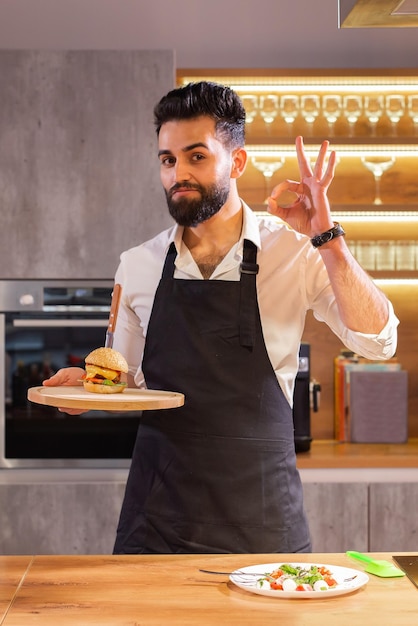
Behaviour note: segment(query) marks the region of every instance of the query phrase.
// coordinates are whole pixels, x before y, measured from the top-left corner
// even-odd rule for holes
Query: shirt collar
[[[261,240],[258,220],[257,216],[253,210],[242,200],[243,214],[243,226],[242,230],[241,239],[246,239],[252,242],[256,245],[258,249],[261,249]]]

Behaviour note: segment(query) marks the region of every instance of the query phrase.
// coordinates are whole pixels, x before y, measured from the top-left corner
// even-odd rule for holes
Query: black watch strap
[[[334,238],[345,235],[345,231],[339,223],[334,222],[334,226],[330,229],[312,238],[311,237],[311,242],[314,247],[317,248],[332,240]]]

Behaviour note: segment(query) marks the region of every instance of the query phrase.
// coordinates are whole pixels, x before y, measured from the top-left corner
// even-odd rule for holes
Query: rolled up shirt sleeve
[[[322,320],[318,313],[314,312],[314,316],[320,321],[326,321],[341,340],[345,346],[354,352],[361,355],[366,358],[374,360],[385,360],[394,356],[397,348],[397,328],[399,324],[399,320],[395,315],[392,303],[388,299],[388,320],[382,331],[378,334],[369,334],[351,330],[343,325],[338,316],[332,316],[332,322],[329,318],[326,320]]]

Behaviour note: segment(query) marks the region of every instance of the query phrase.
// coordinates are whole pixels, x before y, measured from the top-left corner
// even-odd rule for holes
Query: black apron
[[[310,539],[302,502],[302,488],[296,465],[292,411],[279,385],[267,353],[262,332],[256,293],[256,246],[245,240],[240,281],[198,280],[174,280],[176,250],[173,243],[167,255],[162,276],[155,297],[147,334],[142,367],[148,388],[179,391],[185,394],[185,405],[181,408],[143,412],[136,441],[116,538],[114,553],[237,553],[310,552]]]

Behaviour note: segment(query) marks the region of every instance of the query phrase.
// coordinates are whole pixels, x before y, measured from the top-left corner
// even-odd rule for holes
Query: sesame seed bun
[[[111,348],[101,347],[92,351],[85,359],[86,364],[95,365],[99,367],[110,369],[125,373],[128,373],[128,363],[121,353]]]

